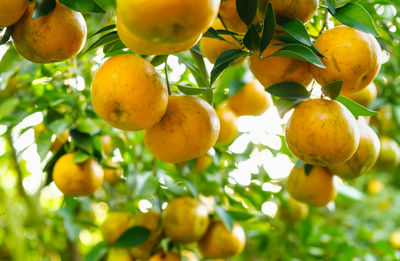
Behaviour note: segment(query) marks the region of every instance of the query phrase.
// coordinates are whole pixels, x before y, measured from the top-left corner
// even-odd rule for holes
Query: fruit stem
[[[165,63],[165,70],[166,82],[168,90],[168,94],[171,95],[171,91],[170,86],[168,74],[168,67],[167,60],[168,62],[168,58],[167,56]]]

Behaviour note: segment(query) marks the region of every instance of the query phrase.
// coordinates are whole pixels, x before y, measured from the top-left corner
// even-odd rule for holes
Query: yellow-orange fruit
[[[392,247],[396,249],[400,249],[400,231],[396,231],[392,233],[390,237],[390,243]]]
[[[375,195],[379,193],[383,190],[384,186],[384,183],[382,181],[378,180],[374,179],[376,180],[371,180],[367,185],[367,190],[368,194],[373,195]]]
[[[133,222],[133,217],[131,213],[127,212],[111,212],[107,217],[101,225],[100,228],[102,234],[105,242],[112,244],[127,230],[132,226]]]
[[[262,54],[263,59],[256,55],[250,56],[249,62],[249,66],[251,71],[259,82],[266,88],[270,87],[272,85],[282,82],[290,81],[291,82],[296,82],[304,86],[308,86],[311,82],[313,78],[310,71],[309,64],[306,62],[284,57],[266,57],[271,55],[283,47],[284,46],[278,46],[279,42],[274,40],[270,44],[266,50]]]
[[[218,138],[217,143],[222,144],[228,144],[232,142],[236,137],[239,133],[237,123],[237,117],[235,114],[229,107],[225,106],[219,106],[216,110],[217,115],[220,123],[220,130]]]
[[[121,248],[111,248],[108,253],[106,261],[134,261],[130,256],[129,252],[127,249]]]
[[[145,0],[117,0],[117,13],[128,29],[138,36],[149,41],[157,43],[181,43],[189,41],[206,31],[210,26],[217,16],[221,0],[199,0],[195,1],[179,0],[172,0],[168,1],[162,0],[155,0],[151,1]]]
[[[234,32],[243,34],[247,32],[248,28],[246,24],[241,20],[237,11],[236,4],[236,0],[222,0],[220,6],[219,15],[229,30]],[[261,20],[256,16],[253,22],[254,23],[260,22]]]
[[[163,213],[163,222],[162,222],[164,233],[174,242],[186,244],[198,241],[205,233],[209,224],[209,220],[207,207],[200,202],[197,198],[185,197],[177,198],[170,200],[167,207]]]
[[[399,166],[400,162],[400,147],[397,142],[389,137],[381,137],[380,142],[380,150],[378,159],[376,163],[376,167],[380,169],[387,170],[393,169]]]
[[[209,168],[213,161],[213,159],[210,155],[206,154],[204,154],[196,159],[196,163],[193,171],[196,173],[202,172],[203,171]]]
[[[340,26],[326,31],[320,35],[315,44],[321,53],[325,58],[321,60],[326,65],[326,69],[310,65],[311,71],[315,79],[321,86],[334,81],[344,80],[341,94],[347,94],[359,91],[368,86],[373,80],[379,71],[381,64],[381,49],[376,39],[371,35],[360,31],[356,29],[344,26]]]
[[[345,95],[345,96],[358,103],[366,107],[373,103],[376,100],[377,96],[377,89],[374,83],[371,83],[365,88],[359,91]]]
[[[375,164],[378,158],[380,150],[380,142],[379,138],[372,128],[368,126],[364,119],[365,118],[359,118],[358,123],[360,130],[360,142],[358,147],[355,153],[350,159],[345,162],[329,166],[330,172],[344,179],[353,179],[362,175],[368,172]]]
[[[266,7],[270,1],[278,20],[281,20],[289,18],[296,18],[305,23],[309,21],[314,15],[317,9],[319,4],[319,0],[295,0],[297,1],[289,0],[258,0],[258,12],[260,17],[264,19]]]
[[[328,169],[323,167],[317,166],[313,166],[310,172],[306,175],[305,165],[301,165],[293,168],[287,180],[286,185],[287,190],[292,197],[297,200],[314,206],[324,206],[335,199],[337,194],[336,188],[333,182],[333,176]]]
[[[205,235],[198,243],[198,247],[203,257],[209,259],[230,258],[239,254],[244,250],[245,245],[246,241],[246,237],[245,233],[243,229],[238,223],[234,223],[233,230],[229,231],[221,221],[213,221],[210,225]]]
[[[16,23],[23,15],[28,5],[28,1],[26,0],[4,0],[0,1],[0,28],[5,27],[7,27]]]
[[[224,52],[228,50],[235,49],[241,49],[241,47],[232,36],[222,36],[226,41],[213,38],[206,37],[202,37],[199,43],[199,48],[202,53],[210,62],[214,64],[219,56]],[[216,20],[212,26],[215,30],[224,29],[224,28],[220,20]],[[234,64],[238,64],[244,60],[242,58],[237,60]]]
[[[124,54],[115,56],[106,61],[98,71],[93,79],[91,93],[93,106],[95,110],[107,123],[116,128],[135,131],[145,129],[150,127],[161,120],[166,110],[168,101],[168,93],[167,88],[161,77],[150,63],[138,56],[131,54]]]
[[[54,140],[53,140],[51,145],[50,147],[50,151],[55,152],[56,152],[67,142],[69,137],[70,137],[69,129],[67,129],[62,132],[62,133],[57,136],[53,135]]]
[[[220,126],[218,118],[216,113],[212,106],[200,98],[192,96],[170,95],[168,102],[168,108],[162,120],[150,128],[144,131],[143,138],[145,145],[150,152],[157,158],[163,161],[173,163],[183,162],[200,156],[206,153],[216,142],[219,134]]]
[[[13,43],[18,52],[25,58],[36,63],[49,63],[62,61],[73,57],[78,54],[85,44],[87,31],[86,23],[81,13],[73,11],[61,4],[57,1],[55,9],[47,15],[35,20],[32,17],[35,3],[30,4],[27,10],[23,16],[14,26],[12,33]]]
[[[360,141],[360,130],[356,120],[349,110],[337,101],[319,98],[317,99],[310,99],[303,102],[295,108],[293,113],[286,125],[285,136],[286,142],[291,152],[298,158],[304,162],[312,165],[327,166],[344,162],[348,160],[355,153]]]
[[[245,115],[254,116],[258,116],[264,113],[269,108],[273,105],[273,102],[270,94],[267,93],[264,88],[257,80],[254,80],[246,84],[245,84],[243,88],[228,99],[228,106],[234,111],[236,115],[241,116]]]
[[[120,168],[103,168],[104,172],[104,180],[111,185],[115,185],[121,178],[123,174],[123,170]]]
[[[102,167],[93,159],[89,159],[82,163],[76,163],[73,161],[74,153],[70,153],[62,156],[56,163],[53,170],[53,179],[55,183],[58,188],[64,195],[73,196],[84,196],[91,195],[101,186],[103,179],[103,175],[104,175]]]
[[[181,261],[181,256],[180,258],[179,254],[171,252],[167,253],[162,252],[158,252],[149,259],[149,261]]]
[[[308,205],[302,202],[296,200],[291,197],[290,197],[288,201],[286,206],[282,204],[279,208],[279,216],[284,220],[288,222],[298,222],[304,220],[309,214],[309,209]]]
[[[186,42],[180,43],[171,44],[155,43],[152,42],[139,37],[130,31],[120,19],[117,19],[116,24],[118,34],[121,40],[128,48],[134,52],[144,55],[160,55],[173,54],[185,51],[191,49],[198,41],[200,37],[199,34],[192,39]]]

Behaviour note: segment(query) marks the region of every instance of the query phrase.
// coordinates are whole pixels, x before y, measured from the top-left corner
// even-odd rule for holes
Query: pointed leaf
[[[276,21],[275,14],[273,9],[272,6],[271,2],[268,2],[268,6],[267,7],[263,25],[263,33],[261,38],[260,47],[260,53],[262,53],[267,47],[270,43],[273,37],[274,31],[275,33]]]
[[[326,68],[325,66],[314,52],[309,48],[303,45],[299,44],[289,44],[274,53],[268,56],[269,57],[285,57],[303,61],[309,62],[317,66],[322,68]]]
[[[211,78],[210,83],[213,84],[218,77],[223,71],[224,70],[230,66],[238,59],[243,56],[247,54],[247,53],[241,50],[236,49],[232,49],[224,52],[218,57],[216,62],[211,72]]]
[[[207,32],[202,35],[202,37],[205,37],[217,39],[223,41],[224,41],[226,40],[219,35],[219,34],[214,28],[210,27],[207,31]]]
[[[343,96],[339,96],[336,100],[341,103],[348,109],[349,109],[352,114],[357,118],[360,116],[373,116],[377,114],[377,112],[366,108],[359,104]]]
[[[0,40],[0,45],[2,45],[6,43],[10,40],[12,32],[12,26],[8,27],[7,27],[5,31]],[[1,33],[1,28],[0,31]]]
[[[228,97],[230,97],[234,95],[241,90],[242,90],[246,83],[242,80],[235,79],[231,81],[229,85],[229,90]]]
[[[294,82],[282,82],[271,86],[266,89],[266,91],[275,96],[285,99],[305,99],[309,98],[311,94],[310,93],[305,87],[298,83]]]
[[[207,88],[194,87],[190,86],[185,86],[179,85],[177,86],[179,90],[180,91],[184,94],[189,95],[198,95],[202,94],[208,90]]]
[[[226,228],[230,231],[234,230],[233,229],[234,220],[233,219],[227,211],[223,208],[221,206],[215,205],[214,209],[215,209],[216,214],[220,217],[224,224]]]
[[[327,4],[329,11],[332,15],[335,15],[336,11],[336,0],[325,0],[326,5]]]
[[[251,25],[256,15],[257,11],[257,0],[236,0],[236,9],[239,15],[239,16],[244,23],[249,26]]]
[[[252,24],[246,34],[243,40],[243,42],[246,48],[252,51],[254,50],[258,50],[260,46],[260,38],[256,28],[254,24]]]
[[[294,108],[306,99],[302,98],[294,99],[284,99],[282,98],[278,100],[275,105],[281,118],[283,118],[285,114]]]
[[[78,0],[59,0],[60,2],[69,8],[78,12],[87,13],[105,13],[105,10],[94,1],[92,0],[84,0],[86,1]]]
[[[82,163],[89,159],[90,157],[90,155],[80,150],[76,151],[74,155],[73,160],[76,163]]]
[[[116,26],[115,24],[111,24],[113,25],[109,25],[102,28],[97,31],[89,37],[87,38],[91,38],[96,35],[102,33],[113,29],[117,27]]]
[[[93,247],[91,249],[85,258],[85,261],[99,261],[104,257],[107,252],[107,244],[103,241],[101,241]]]
[[[35,20],[40,18],[52,12],[56,6],[56,0],[37,0],[35,5],[32,17]]]
[[[302,22],[300,20],[296,19],[290,19],[279,23],[279,27],[280,27],[284,30],[290,35],[301,43],[305,44],[307,46],[311,47],[313,44],[308,33],[306,28]]]
[[[331,98],[333,100],[337,99],[337,97],[339,97],[344,81],[342,79],[341,81],[337,81],[329,83],[322,87],[322,93],[327,96]]]
[[[84,53],[86,53],[96,48],[106,44],[109,43],[119,41],[119,37],[117,32],[115,31],[113,32],[111,32],[105,35],[104,35],[89,47]]]
[[[141,245],[142,244],[148,239],[150,235],[150,231],[146,228],[141,226],[134,226],[129,229],[122,234],[113,245],[114,247],[129,248]]]

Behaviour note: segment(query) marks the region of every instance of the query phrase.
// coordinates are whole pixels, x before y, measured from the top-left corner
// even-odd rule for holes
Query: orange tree
[[[156,1],[100,0],[19,0],[0,3],[0,136],[0,260],[7,260],[267,260],[398,260],[400,247],[399,228],[400,177],[396,174],[400,161],[400,132],[399,67],[400,59],[398,15],[400,4],[394,1],[318,0],[281,1],[271,0],[160,0]]]

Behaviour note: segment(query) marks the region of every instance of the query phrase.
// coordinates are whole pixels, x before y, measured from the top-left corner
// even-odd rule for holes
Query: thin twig
[[[168,58],[167,56],[165,63],[165,70],[166,82],[168,90],[168,94],[171,95],[170,85],[169,81],[168,72],[168,67],[167,60],[168,62]]]

